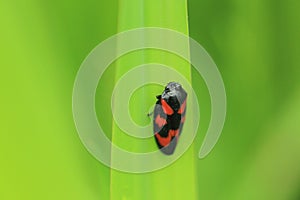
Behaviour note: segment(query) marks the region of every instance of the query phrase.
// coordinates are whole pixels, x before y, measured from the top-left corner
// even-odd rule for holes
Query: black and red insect
[[[177,144],[179,136],[181,135],[182,130],[185,119],[186,109],[186,104],[187,94],[180,84],[175,82],[169,82],[161,95],[156,96],[157,100],[154,110],[153,127],[155,140],[160,150],[165,154],[169,155],[173,154]]]

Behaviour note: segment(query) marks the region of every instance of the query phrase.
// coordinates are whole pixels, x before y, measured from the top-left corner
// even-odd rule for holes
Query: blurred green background
[[[103,195],[109,191],[109,183],[105,184],[103,173],[108,175],[110,170],[92,157],[81,144],[75,128],[72,116],[72,89],[76,74],[83,60],[92,49],[102,41],[117,32],[118,20],[118,0],[108,1],[40,1],[36,0],[20,1],[8,1],[0,0],[0,43],[1,47],[0,100],[1,123],[0,130],[0,199],[104,199]],[[209,156],[202,160],[197,161],[197,183],[199,199],[227,200],[236,199],[257,199],[300,200],[300,68],[300,2],[295,0],[280,1],[262,0],[247,1],[239,0],[218,1],[214,0],[189,0],[188,5],[190,35],[206,48],[218,66],[225,83],[228,101],[227,119],[221,138]],[[193,85],[201,85],[201,79],[194,78]],[[200,106],[209,113],[209,106]]]

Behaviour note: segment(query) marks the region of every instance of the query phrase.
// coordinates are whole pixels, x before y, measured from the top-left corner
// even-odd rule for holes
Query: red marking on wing
[[[174,111],[173,110],[167,103],[164,99],[161,99],[162,108],[164,112],[168,115],[172,115]]]
[[[167,123],[166,121],[167,120],[163,118],[158,114],[155,120],[155,123],[160,127],[161,127]]]
[[[169,136],[165,137],[160,136],[157,132],[155,135],[159,142],[162,146],[166,146],[170,144],[172,137],[174,137],[178,138],[179,132],[178,128],[177,130],[169,130],[168,135]]]
[[[185,110],[186,106],[186,101],[185,99],[181,106],[179,110],[178,109],[178,114],[182,114]]]
[[[181,118],[181,123],[184,123],[185,121],[185,116]]]
[[[171,141],[171,136],[169,133],[167,137],[164,137],[160,136],[157,132],[155,135],[159,142],[162,146],[167,146]]]
[[[173,137],[177,136],[179,134],[179,130],[178,129],[176,130],[169,130],[169,134]]]

